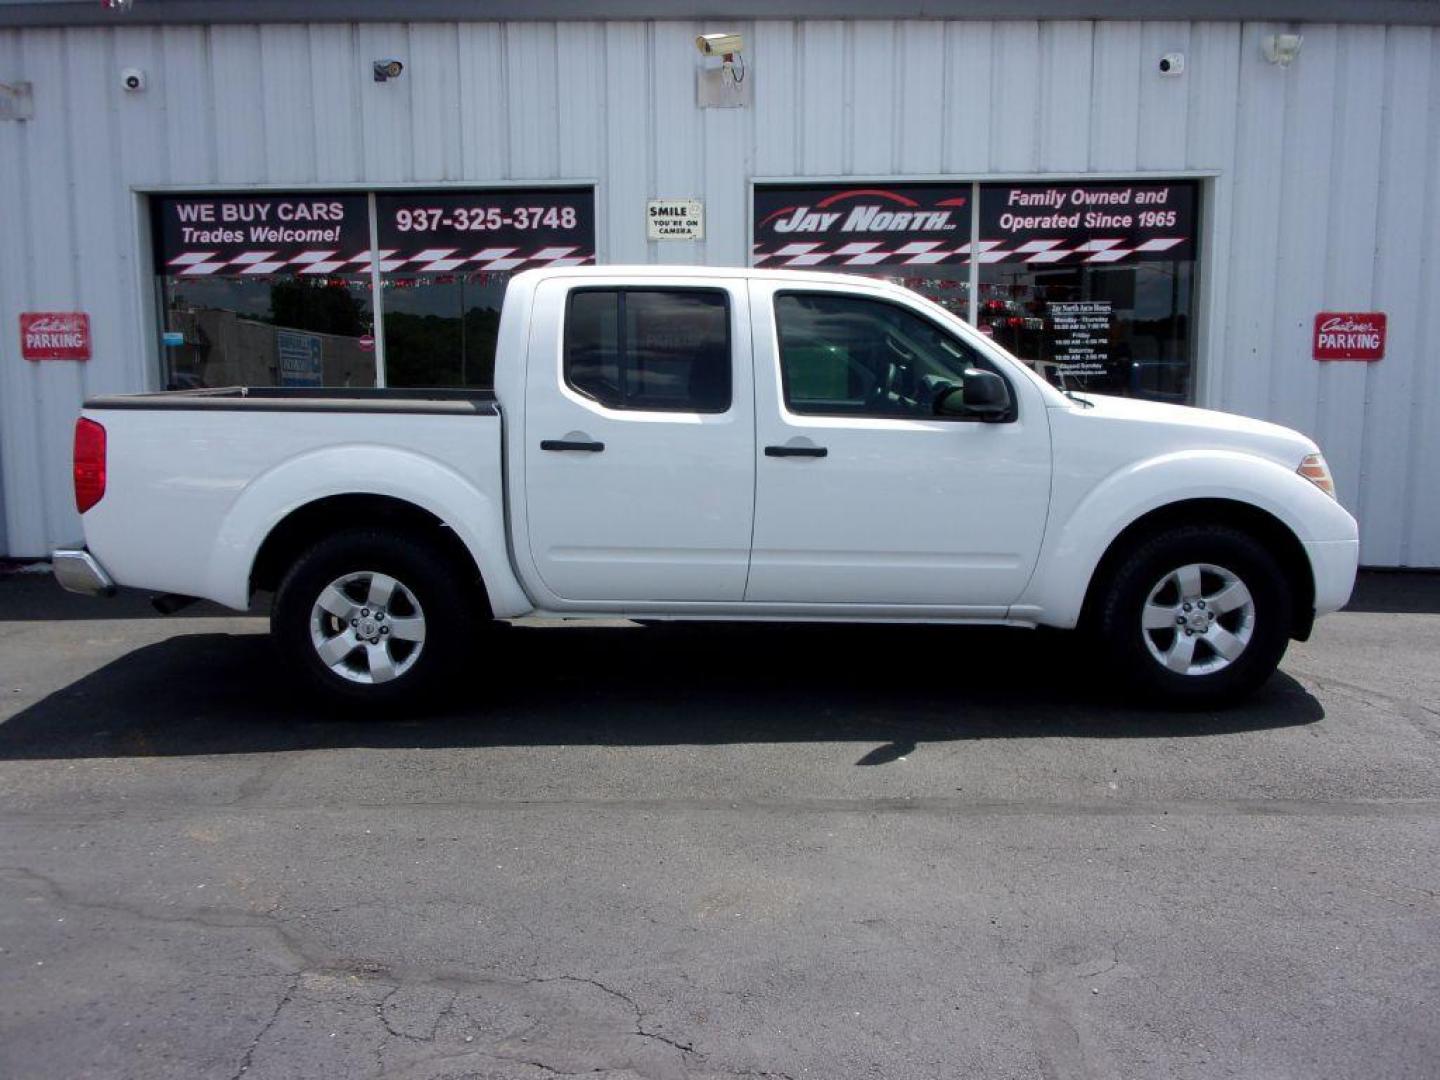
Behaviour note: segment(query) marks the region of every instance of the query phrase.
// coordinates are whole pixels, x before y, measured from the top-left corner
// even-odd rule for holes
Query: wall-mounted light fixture
[[[1299,34],[1275,34],[1262,37],[1262,45],[1265,57],[1271,63],[1283,68],[1288,66],[1298,57],[1304,37]]]

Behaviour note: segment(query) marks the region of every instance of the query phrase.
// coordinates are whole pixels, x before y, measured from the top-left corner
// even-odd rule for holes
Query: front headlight
[[[1334,481],[1323,454],[1317,452],[1307,455],[1300,464],[1297,471],[1300,475],[1310,481],[1332,498],[1336,497]]]

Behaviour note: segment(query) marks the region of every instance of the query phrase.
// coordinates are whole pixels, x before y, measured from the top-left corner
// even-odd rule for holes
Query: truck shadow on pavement
[[[852,741],[884,744],[856,764],[883,765],[924,742],[1022,737],[1146,738],[1207,736],[1310,724],[1325,715],[1319,702],[1295,680],[1280,672],[1248,702],[1225,711],[1176,713],[1132,707],[1093,675],[1075,637],[1055,632],[910,626],[691,624],[646,626],[501,627],[481,643],[471,675],[454,688],[451,701],[429,711],[368,718],[312,705],[283,678],[266,636],[186,633],[136,650],[15,714],[0,726],[0,760],[203,755],[352,747],[442,748],[511,745],[697,745],[748,742]]]

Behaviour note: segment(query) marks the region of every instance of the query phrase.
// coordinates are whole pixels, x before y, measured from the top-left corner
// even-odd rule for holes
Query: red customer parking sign
[[[88,361],[91,357],[91,340],[88,314],[81,312],[27,312],[19,314],[22,355],[27,361],[66,360]]]
[[[1346,360],[1377,361],[1384,357],[1387,322],[1386,313],[1321,312],[1316,315],[1314,327],[1313,356],[1314,360]]]

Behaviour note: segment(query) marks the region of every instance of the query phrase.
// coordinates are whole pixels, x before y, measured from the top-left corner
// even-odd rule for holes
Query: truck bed
[[[478,550],[481,531],[496,531],[503,552],[501,416],[493,393],[473,390],[234,387],[98,397],[86,402],[83,415],[104,427],[108,449],[107,493],[85,516],[86,541],[119,585],[204,597],[239,609],[247,606],[250,566],[261,541],[293,510],[338,492],[398,499],[430,512]]]
[[[257,412],[279,411],[370,413],[430,413],[472,415],[494,415],[497,411],[495,393],[489,390],[468,389],[418,388],[259,387],[234,386],[230,387],[100,396],[85,401],[84,409],[108,410],[121,409],[229,411],[233,410]]]

